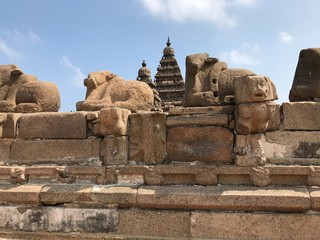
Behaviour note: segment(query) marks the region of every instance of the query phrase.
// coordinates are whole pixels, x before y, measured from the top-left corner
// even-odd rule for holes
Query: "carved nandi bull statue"
[[[81,111],[85,110],[94,111],[109,107],[115,107],[122,108],[130,110],[134,112],[138,110],[150,110],[153,106],[154,97],[153,90],[144,82],[124,80],[124,79],[114,74],[109,71],[101,71],[99,72],[95,72],[89,73],[88,78],[84,79],[84,84],[87,88],[86,99],[77,103],[76,105],[77,111]]]
[[[228,68],[226,63],[220,61],[216,58],[209,57],[208,53],[203,53],[199,54],[194,54],[186,57],[186,81],[185,94],[183,106],[200,106],[221,105],[233,103],[234,93],[233,79],[236,77],[254,73],[251,71],[246,69]]]
[[[57,112],[60,107],[60,94],[57,85],[53,83],[47,82],[43,82],[39,81],[36,77],[31,75],[25,74],[15,65],[11,64],[12,65],[0,65],[0,112]]]

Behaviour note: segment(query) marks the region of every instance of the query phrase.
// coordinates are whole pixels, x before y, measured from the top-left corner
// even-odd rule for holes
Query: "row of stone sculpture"
[[[236,69],[228,68],[226,63],[220,61],[216,58],[210,57],[207,53],[188,55],[186,61],[186,86],[183,107],[237,104],[237,112],[247,112],[248,106],[244,107],[238,104],[246,103],[272,101],[277,99],[275,86],[268,77],[255,75],[252,71],[244,69]],[[91,72],[84,81],[87,91],[85,100],[77,103],[76,107],[78,111],[86,110],[95,111],[107,107],[118,107],[133,111],[142,110],[151,110],[157,97],[148,85],[139,81],[127,81],[109,71]],[[39,81],[35,76],[24,74],[16,65],[0,65],[0,112],[41,112],[58,111],[60,106],[60,98],[58,87],[53,83]],[[307,100],[318,101],[320,97],[320,90],[318,81],[320,60],[320,49],[306,49],[301,51],[292,88],[290,92],[290,101],[303,101]]]

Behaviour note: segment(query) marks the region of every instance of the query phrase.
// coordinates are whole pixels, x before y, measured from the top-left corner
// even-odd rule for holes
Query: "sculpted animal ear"
[[[271,88],[272,92],[272,98],[275,100],[279,99],[278,98],[278,97],[275,85],[274,84],[269,77],[265,76],[265,79],[267,83],[270,83],[268,84]]]
[[[11,71],[11,75],[22,75],[23,74],[22,70],[18,69],[15,69]]]
[[[83,82],[84,86],[87,86],[87,83],[88,79],[87,78],[85,79],[84,80]]]

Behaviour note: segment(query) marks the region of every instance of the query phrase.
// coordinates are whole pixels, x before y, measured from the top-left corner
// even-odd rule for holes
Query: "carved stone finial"
[[[171,43],[169,37],[168,35],[167,46],[170,47]]]

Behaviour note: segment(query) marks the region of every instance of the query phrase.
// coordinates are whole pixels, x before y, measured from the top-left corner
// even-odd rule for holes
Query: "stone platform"
[[[129,113],[122,110],[103,110],[104,114],[97,112],[8,114],[0,113],[0,238],[23,239],[209,239],[317,239],[319,235],[317,227],[320,223],[320,130],[319,126],[320,104],[313,102],[299,102],[276,105],[275,114],[264,133],[260,133],[259,138],[266,160],[264,164],[251,164],[250,157],[239,150],[248,147],[243,139],[255,140],[255,137],[237,134],[233,106],[226,106],[170,109],[168,113],[154,112]],[[114,116],[122,116],[121,121],[114,123]]]

